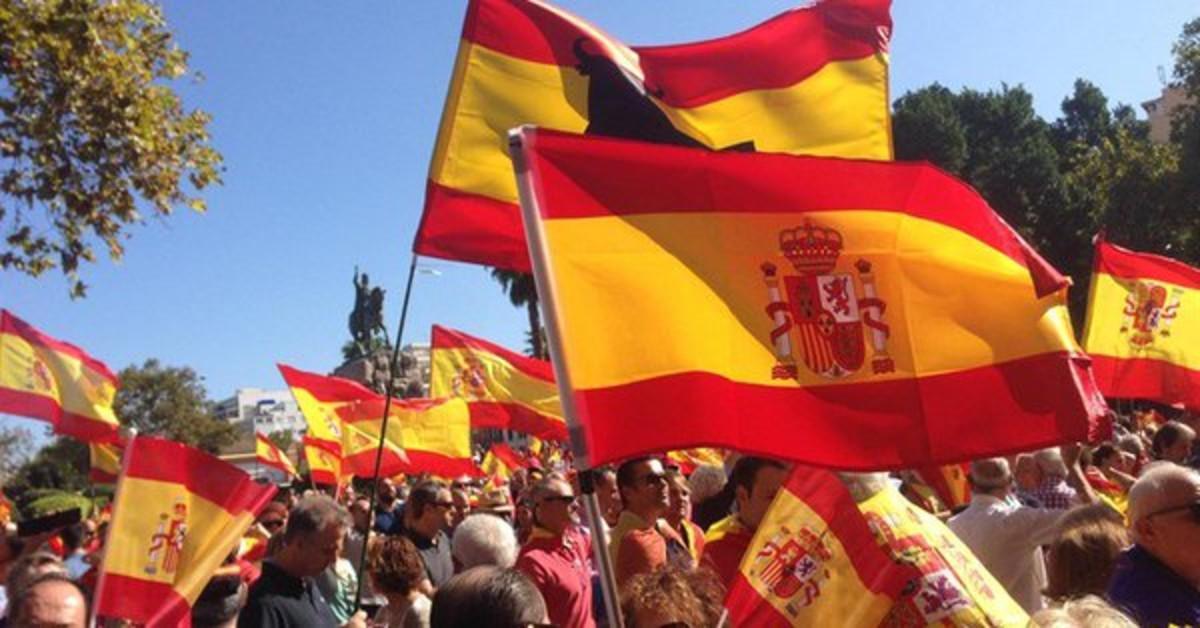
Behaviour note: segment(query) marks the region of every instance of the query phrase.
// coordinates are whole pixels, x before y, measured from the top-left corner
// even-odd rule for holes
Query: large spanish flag
[[[523,191],[528,193],[525,217],[554,347],[559,348],[586,446],[592,465],[664,450],[717,446],[844,469],[902,468],[959,461],[1084,439],[1106,409],[1095,389],[1087,357],[1077,347],[1065,305],[1066,279],[1032,250],[970,187],[929,165],[760,154],[718,153],[525,128],[513,137]]]
[[[356,408],[377,394],[354,381],[299,370],[282,364],[276,364],[306,421],[307,427],[306,436],[341,449],[344,436],[343,424],[347,415],[353,415]]]
[[[877,158],[891,157],[887,45],[891,29],[890,0],[829,0],[787,12],[744,32],[708,41],[670,46],[628,47],[583,20],[548,3],[535,0],[473,0],[469,3],[428,179],[424,212],[413,248],[419,254],[520,270],[530,269],[505,138],[508,128],[527,123],[560,130],[709,148]]]
[[[176,442],[139,436],[128,445],[95,595],[98,616],[120,618],[149,626],[188,625],[190,607],[219,565],[238,544],[255,517],[276,491],[273,486],[255,483],[246,473],[205,453]]]
[[[1181,404],[1191,410],[1200,412],[1200,269],[1161,256],[1131,251],[1097,239],[1083,345],[1092,358],[1100,390],[1108,397],[1150,399],[1166,404]]]
[[[401,473],[415,474],[425,472],[444,478],[452,478],[464,475],[476,476],[480,473],[472,458],[470,439],[470,414],[466,401],[456,398],[444,399],[393,399],[385,441],[391,449],[404,455],[380,475],[392,476]],[[381,431],[383,398],[379,398],[376,410],[370,414],[371,418],[347,424],[352,434],[362,434],[377,440]],[[348,467],[355,464],[355,451],[347,449],[345,461]]]
[[[281,450],[265,435],[260,433],[256,433],[256,458],[259,463],[278,470],[286,474],[290,477],[294,477],[298,475],[294,465],[287,454]]]
[[[118,383],[117,377],[101,362],[74,345],[52,338],[18,318],[7,310],[0,310],[0,412],[8,413],[49,422],[56,433],[87,441],[114,442],[117,438],[118,421],[112,409]]]
[[[567,435],[552,366],[549,362],[521,355],[482,339],[454,330],[435,325],[432,330],[430,396],[435,397],[459,397],[466,400],[470,409],[472,428],[502,428],[556,440],[565,440]]]
[[[724,602],[735,625],[754,626],[877,626],[887,616],[906,585],[918,574],[912,567],[891,559],[879,548],[870,528],[844,485],[829,471],[797,468],[775,498],[747,550]]]

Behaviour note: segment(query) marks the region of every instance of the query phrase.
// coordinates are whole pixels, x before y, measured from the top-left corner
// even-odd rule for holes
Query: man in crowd
[[[1119,558],[1108,592],[1110,600],[1130,614],[1143,626],[1200,625],[1200,472],[1171,463],[1161,463],[1147,470],[1130,488],[1128,512],[1135,544]]]
[[[1027,506],[1037,508],[1043,507],[1042,502],[1034,494],[1042,484],[1044,477],[1032,453],[1021,453],[1015,457],[1012,469],[1015,483],[1015,490],[1014,495],[1019,502]]]
[[[471,513],[470,497],[466,485],[456,482],[451,491],[451,495],[453,504],[451,523],[451,530],[456,529],[461,522]]]
[[[735,463],[729,481],[734,487],[734,498],[737,511],[712,525],[706,534],[702,561],[715,571],[724,586],[728,589],[734,580],[742,557],[749,545],[758,526],[787,477],[788,469],[783,463],[769,459],[750,456],[744,456]]]
[[[973,498],[967,508],[949,520],[948,527],[966,544],[982,563],[1026,612],[1032,614],[1044,607],[1041,591],[1048,585],[1041,546],[1050,543],[1058,532],[1061,518],[1067,511],[1059,509],[1032,508],[1021,504],[1013,497],[1013,477],[1005,458],[989,458],[975,461],[971,464],[970,478]],[[1087,504],[1096,500],[1078,465],[1078,447],[1071,447],[1067,479]]]
[[[404,503],[398,499],[396,489],[391,479],[387,478],[380,478],[375,485],[377,490],[374,530],[383,534],[399,534],[403,529]]]
[[[623,507],[616,525],[611,531],[609,549],[618,586],[622,586],[637,574],[651,572],[667,563],[667,538],[681,542],[665,522],[660,520],[670,506],[666,473],[659,459],[644,457],[625,461],[617,470],[617,482]]]
[[[577,499],[570,483],[551,475],[531,487],[530,495],[533,506],[534,527],[529,539],[522,548],[515,567],[532,580],[545,600],[550,621],[554,625],[591,628],[595,625],[592,613],[592,588],[589,563],[592,543],[575,527],[573,519]]]
[[[59,573],[48,573],[37,577],[11,600],[10,625],[19,627],[32,626],[50,626],[58,628],[84,628],[87,624],[87,605],[83,592],[67,575]]]
[[[405,508],[405,520],[404,534],[416,545],[425,565],[427,576],[435,588],[441,586],[454,575],[451,542],[445,531],[450,528],[453,503],[449,488],[440,482],[432,481],[425,481],[417,484],[411,490]]]
[[[691,489],[686,478],[678,468],[668,469],[669,507],[664,517],[667,523],[683,542],[681,546],[668,545],[668,554],[671,562],[685,568],[698,566],[704,547],[704,532],[692,519]]]
[[[1033,453],[1033,459],[1041,475],[1041,481],[1032,493],[1044,508],[1059,509],[1069,509],[1077,503],[1077,492],[1065,483],[1069,472],[1058,448],[1046,448]]]
[[[479,513],[468,516],[454,532],[452,543],[452,554],[461,570],[482,565],[493,565],[505,568],[512,567],[517,557],[518,551],[516,535],[510,522],[492,514]]]
[[[303,626],[326,627],[338,625],[330,608],[312,581],[337,560],[349,522],[348,513],[330,497],[320,495],[303,498],[290,512],[279,551],[270,559],[264,562],[262,574],[250,590],[246,607],[239,617],[238,625],[244,627],[298,627]],[[344,626],[358,628],[365,627],[365,613],[358,611]]]
[[[618,490],[616,473],[610,468],[605,467],[594,471],[594,481],[595,493],[601,513],[601,523],[602,527],[600,539],[607,546],[610,540],[611,528],[615,526],[622,510],[620,494]]]

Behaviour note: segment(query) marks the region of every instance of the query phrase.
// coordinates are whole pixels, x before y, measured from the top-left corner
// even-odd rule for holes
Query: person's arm
[[[1060,448],[1062,459],[1067,466],[1068,474],[1066,480],[1069,485],[1076,490],[1080,503],[1084,505],[1098,503],[1098,498],[1088,482],[1079,461],[1083,449],[1078,443],[1064,444]]]

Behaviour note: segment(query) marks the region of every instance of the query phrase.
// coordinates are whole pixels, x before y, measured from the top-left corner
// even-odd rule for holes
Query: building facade
[[[278,431],[287,431],[293,433],[298,440],[306,429],[306,423],[289,389],[279,389],[269,390],[254,388],[242,388],[237,390],[233,397],[218,402],[213,410],[216,417],[242,427],[248,431],[266,434]]]
[[[1150,129],[1149,134],[1151,140],[1156,143],[1166,143],[1170,141],[1172,114],[1181,106],[1188,102],[1186,94],[1181,87],[1168,86],[1163,88],[1162,94],[1157,98],[1142,103],[1142,107],[1146,111]]]

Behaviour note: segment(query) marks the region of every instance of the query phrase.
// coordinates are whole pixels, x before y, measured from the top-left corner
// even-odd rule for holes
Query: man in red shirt
[[[668,480],[660,460],[648,457],[629,459],[618,468],[617,481],[623,507],[616,526],[612,529],[609,547],[618,587],[623,587],[634,575],[651,572],[667,563],[667,539],[684,544],[662,518],[669,507]]]
[[[529,538],[521,550],[514,567],[529,577],[538,588],[546,602],[548,616],[552,624],[566,628],[594,628],[595,622],[592,613],[592,590],[589,560],[591,548],[590,540],[575,527],[573,516],[577,503],[571,484],[554,476],[538,481],[531,489],[530,496],[532,503],[534,526]]]
[[[703,564],[714,570],[726,588],[730,587],[737,573],[742,557],[749,545],[758,526],[787,476],[787,468],[783,463],[770,459],[747,456],[739,459],[732,470],[730,484],[734,486],[737,511],[712,525],[706,533],[703,555]]]

